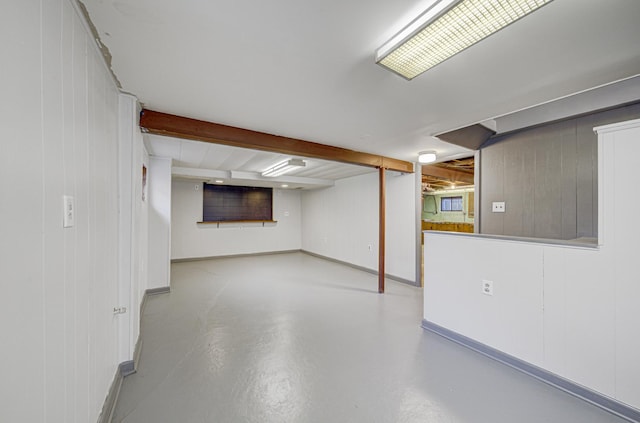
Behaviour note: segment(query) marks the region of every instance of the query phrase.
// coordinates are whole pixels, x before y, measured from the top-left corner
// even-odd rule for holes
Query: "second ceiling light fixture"
[[[440,0],[422,14],[390,40],[377,50],[375,62],[409,80],[433,67],[548,3],[553,0]]]

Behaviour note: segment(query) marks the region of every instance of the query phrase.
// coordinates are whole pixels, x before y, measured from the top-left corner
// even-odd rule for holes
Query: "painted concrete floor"
[[[625,421],[519,372],[420,328],[422,313],[422,290],[388,280],[386,295],[377,294],[377,276],[301,253],[277,255],[224,259],[172,264],[172,293],[150,297],[143,316],[143,347],[137,373],[125,378],[113,421],[128,423],[254,422],[258,423],[313,422],[434,422],[512,423],[571,422],[620,422]]]

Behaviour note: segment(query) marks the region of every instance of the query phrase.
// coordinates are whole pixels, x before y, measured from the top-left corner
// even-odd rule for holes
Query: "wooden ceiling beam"
[[[474,175],[466,172],[462,172],[433,165],[422,165],[422,175],[433,176],[441,179],[445,179],[451,181],[457,181],[472,185],[474,184]]]
[[[144,109],[141,113],[140,120],[140,127],[147,133],[238,147],[333,161],[378,168],[382,168],[407,173],[413,173],[413,163],[391,158],[298,139],[285,137],[209,122]]]

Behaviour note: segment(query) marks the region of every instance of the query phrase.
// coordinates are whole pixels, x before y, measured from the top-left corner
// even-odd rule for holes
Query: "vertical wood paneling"
[[[496,144],[482,150],[481,162],[481,192],[480,215],[482,220],[481,225],[482,233],[493,234],[502,234],[504,231],[503,218],[503,214],[492,213],[492,203],[495,201],[504,201],[504,144]],[[507,203],[506,207],[510,207]]]
[[[43,213],[44,222],[44,254],[43,271],[46,276],[45,291],[45,341],[47,348],[45,359],[46,376],[45,381],[45,413],[48,421],[65,421],[65,391],[60,388],[60,381],[65,380],[65,344],[59,340],[65,339],[64,325],[65,319],[64,277],[65,273],[64,249],[58,247],[64,243],[63,229],[60,223],[62,219],[61,199],[64,194],[64,174],[58,170],[63,167],[64,157],[63,153],[64,135],[62,72],[62,48],[61,37],[42,36],[43,82],[43,133],[46,140],[43,144],[43,153],[46,158],[43,162],[44,209],[56,212]],[[61,2],[43,2],[43,16],[50,16],[50,19],[44,19],[42,34],[62,34],[63,8]]]
[[[4,381],[11,382],[0,384],[2,403],[0,407],[0,422],[27,421],[39,422],[44,420],[44,408],[47,349],[45,345],[44,323],[45,303],[44,292],[47,281],[43,276],[43,201],[44,197],[43,176],[43,160],[41,78],[41,17],[40,5],[38,1],[19,2],[3,2],[0,17],[0,53],[2,57],[3,98],[0,102],[0,124],[3,129],[0,159],[0,214],[2,218],[0,225],[0,272],[0,287],[4,300],[0,320],[0,331],[3,335],[3,343],[0,349],[0,369]]]
[[[577,222],[578,218],[577,197],[577,146],[576,125],[568,125],[564,127],[559,135],[560,139],[561,156],[561,174],[558,183],[560,189],[561,205],[561,239],[573,239],[577,237]]]
[[[482,150],[480,194],[481,217],[481,233],[559,239],[573,239],[579,237],[595,237],[597,233],[597,146],[593,127],[640,117],[640,105],[636,104],[523,131],[503,137]],[[492,213],[491,208],[492,201],[506,201],[506,213]]]
[[[596,136],[593,132],[593,128],[592,119],[587,118],[578,119],[576,130],[576,143],[577,149],[576,166],[576,177],[577,181],[576,200],[578,212],[576,226],[577,236],[594,236],[597,232],[597,149]]]
[[[535,221],[536,205],[535,194],[537,182],[535,176],[536,162],[536,148],[534,143],[530,143],[524,142],[519,149],[522,156],[522,174],[518,176],[521,184],[523,202],[522,219],[522,236],[531,237],[535,237]],[[507,214],[511,212],[510,200],[506,200],[507,197],[504,199],[509,202]],[[531,177],[526,177],[529,175],[535,175]]]
[[[525,197],[526,193],[521,186],[527,181],[520,181],[524,172],[524,163],[525,159],[520,149],[514,147],[514,143],[506,143],[503,147],[504,153],[504,180],[503,184],[504,188],[504,198],[509,198],[508,213],[503,214],[504,227],[503,232],[511,234],[515,236],[524,236],[524,214],[527,209],[525,204],[529,199]]]
[[[616,302],[615,317],[615,333],[617,337],[615,352],[615,365],[616,397],[625,403],[640,407],[640,366],[637,361],[640,356],[640,339],[637,335],[639,331],[640,311],[638,304],[640,300],[640,285],[635,265],[638,258],[636,246],[640,231],[625,222],[634,222],[637,218],[640,201],[635,192],[636,164],[637,158],[640,153],[640,126],[615,133],[605,135],[605,143],[615,143],[612,160],[614,168],[613,195],[617,206],[612,212],[611,220],[616,223],[613,235],[616,247],[612,269],[615,277],[615,298]]]
[[[555,133],[550,136],[545,134],[534,137],[536,159],[535,174],[536,185],[534,195],[534,236],[544,238],[559,238],[561,232],[560,228],[561,220],[561,204],[562,200],[558,184],[561,174],[561,150],[560,139]],[[521,178],[525,178],[529,175],[522,175]]]
[[[3,377],[12,383],[2,385],[3,405],[0,409],[0,421],[12,421],[81,423],[96,421],[117,366],[115,347],[117,340],[111,311],[117,287],[117,263],[115,257],[118,228],[116,203],[117,197],[116,117],[118,92],[71,0],[52,0],[36,2],[9,2],[0,17],[0,30],[3,59],[3,77],[7,80],[0,109],[4,138],[0,166],[0,187],[4,200],[0,205],[3,218],[0,252],[3,294],[11,299],[3,308],[0,330],[10,340],[0,350]],[[62,195],[73,195],[76,206],[75,227],[62,229]]]

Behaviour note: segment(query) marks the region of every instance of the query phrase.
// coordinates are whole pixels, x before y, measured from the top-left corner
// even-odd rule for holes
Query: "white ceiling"
[[[372,168],[316,159],[310,159],[300,156],[293,156],[228,146],[155,135],[145,135],[146,146],[149,153],[156,156],[173,158],[173,178],[212,182],[220,179],[226,185],[243,185],[273,187],[281,187],[285,184],[287,189],[315,189],[333,185],[335,180],[377,171]],[[304,159],[306,165],[278,178],[262,177],[261,173],[270,167],[292,157]]]
[[[374,64],[374,51],[434,1],[430,0],[269,1],[139,0],[83,0],[94,24],[113,57],[112,67],[123,88],[136,96],[148,109],[413,161],[420,150],[435,149],[442,158],[469,154],[468,150],[434,139],[435,135],[605,84],[640,74],[640,0],[557,0],[409,82]],[[188,153],[197,156],[198,147],[187,147]],[[259,153],[252,160],[261,161]]]

